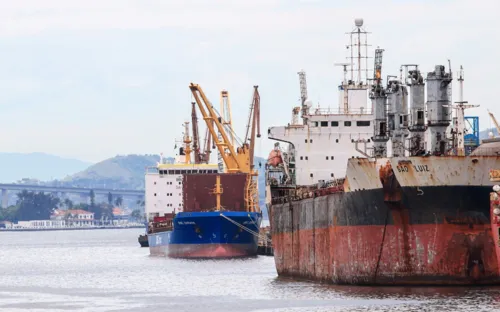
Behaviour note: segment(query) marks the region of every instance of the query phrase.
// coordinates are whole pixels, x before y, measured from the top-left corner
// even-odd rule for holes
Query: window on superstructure
[[[174,170],[168,170],[168,174],[174,174]]]
[[[370,121],[357,121],[356,123],[358,127],[363,127],[370,126]]]
[[[313,173],[310,173],[310,177],[313,177]]]
[[[344,126],[349,127],[351,126],[351,121],[344,121]]]
[[[308,156],[305,156],[305,160],[308,160]]]
[[[328,122],[326,121],[321,121],[321,127],[328,127]]]
[[[154,185],[156,185],[156,181],[155,180]]]
[[[310,139],[310,143],[314,142],[312,141],[314,140]]]
[[[314,122],[313,125],[314,127],[318,127],[318,122]]]
[[[155,194],[154,192],[154,196],[157,196],[156,192]]]
[[[330,157],[326,156],[326,160],[330,159],[328,158]]]
[[[303,160],[303,156],[300,156],[300,160]]]
[[[338,141],[340,140],[336,139],[336,143],[340,142]]]
[[[332,121],[331,124],[332,127],[338,127],[339,125],[338,121]]]
[[[180,170],[175,170],[175,174],[178,174],[176,175],[180,174]]]
[[[330,159],[333,160],[334,160],[334,156],[330,156]]]

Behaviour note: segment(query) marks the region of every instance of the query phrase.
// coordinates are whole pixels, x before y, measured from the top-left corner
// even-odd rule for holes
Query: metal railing
[[[357,109],[349,108],[347,111],[343,108],[317,108],[311,110],[311,115],[330,115],[334,114],[337,115],[352,114],[365,115],[371,115],[374,111],[370,108],[361,108]]]

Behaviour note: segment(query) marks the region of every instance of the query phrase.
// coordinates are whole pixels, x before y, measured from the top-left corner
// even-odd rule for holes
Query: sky
[[[400,64],[417,63],[424,73],[432,71],[435,65],[447,65],[450,58],[454,75],[462,64],[465,72],[464,99],[481,107],[465,111],[467,115],[479,115],[481,130],[492,126],[487,109],[500,117],[497,76],[500,72],[498,27],[496,23],[500,5],[498,0],[415,1],[255,0],[250,1],[228,0],[70,0],[0,0],[0,148],[0,152],[41,152],[93,162],[123,154],[173,154],[174,140],[181,137],[183,122],[190,119],[192,97],[188,86],[190,82],[199,83],[212,102],[218,106],[220,89],[229,90],[235,131],[243,138],[254,86],[258,85],[261,98],[261,138],[256,147],[256,155],[267,156],[274,143],[266,138],[268,126],[285,125],[291,121],[291,109],[301,103],[297,71],[304,69],[307,74],[309,99],[322,107],[337,107],[337,87],[343,76],[341,69],[333,64],[346,62],[348,37],[344,33],[353,30],[355,18],[363,18],[372,48],[379,46],[384,49],[383,75],[399,73]],[[453,84],[454,101],[458,101],[458,84]]]

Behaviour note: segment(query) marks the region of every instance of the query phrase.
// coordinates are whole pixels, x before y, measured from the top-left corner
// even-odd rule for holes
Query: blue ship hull
[[[168,231],[150,234],[148,234],[148,241],[151,255],[159,255],[177,258],[227,258],[253,256],[257,254],[258,240],[257,236],[244,229],[245,228],[258,233],[262,219],[262,214],[254,212],[239,212],[225,211],[223,212],[181,212],[176,215],[173,221],[174,226],[172,231]]]

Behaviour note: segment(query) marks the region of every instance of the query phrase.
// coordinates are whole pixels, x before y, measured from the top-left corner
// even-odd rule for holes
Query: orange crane
[[[227,132],[233,132],[233,129],[228,126],[223,118],[217,114],[214,108],[199,85],[191,83],[189,87],[211,134],[211,137],[221,156],[225,165],[224,169],[226,173],[247,173],[247,180],[245,188],[245,200],[246,210],[251,212],[260,211],[258,203],[258,193],[256,177],[258,176],[258,171],[254,170],[253,159],[256,134],[256,130],[259,138],[260,136],[260,118],[260,97],[257,90],[257,86],[254,87],[254,98],[252,102],[248,128],[246,129],[252,129],[246,132],[250,133],[238,147],[230,140],[234,137]],[[249,145],[247,141],[251,141]]]

